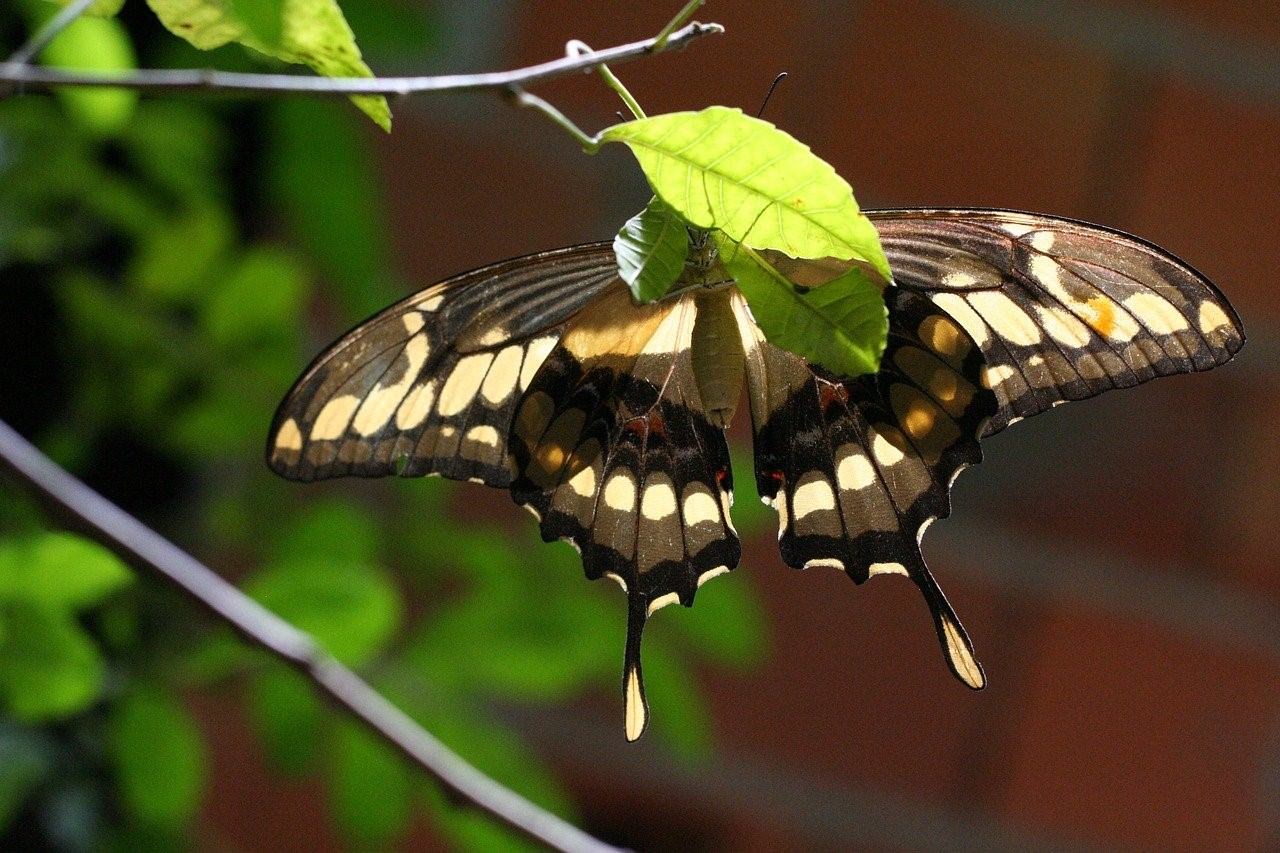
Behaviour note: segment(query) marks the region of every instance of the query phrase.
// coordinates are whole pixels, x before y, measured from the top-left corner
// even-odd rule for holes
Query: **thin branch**
[[[660,51],[666,48],[670,40],[675,38],[674,31],[692,16],[697,9],[704,4],[705,0],[689,0],[663,28],[654,39],[653,51]]]
[[[647,117],[638,102],[617,76],[612,71],[607,64],[601,64],[596,69],[607,86],[618,94],[635,118],[642,119]],[[570,56],[577,56],[591,53],[592,49],[582,41],[575,38],[566,43],[566,53]]]
[[[60,33],[84,13],[97,0],[73,0],[64,6],[6,60],[9,65],[27,65]]]
[[[155,90],[208,90],[263,93],[300,93],[320,95],[406,95],[423,92],[497,90],[526,85],[593,69],[605,63],[620,63],[682,47],[702,36],[724,32],[720,24],[693,22],[664,38],[660,36],[575,56],[568,56],[529,67],[501,72],[431,76],[371,78],[331,78],[300,75],[243,73],[187,69],[158,69],[115,72],[97,72],[34,66],[12,62],[0,63],[0,80],[38,87],[63,86],[107,86]]]
[[[517,86],[513,86],[509,88],[510,96],[516,105],[535,109],[544,115],[557,125],[569,133],[587,153],[595,153],[601,148],[600,140],[584,132],[557,108],[544,99],[532,94]]]
[[[252,600],[228,582],[52,462],[4,422],[0,420],[0,469],[9,471],[66,525],[100,542],[128,564],[166,581],[238,632],[245,639],[291,664],[332,700],[453,793],[512,828],[555,849],[567,851],[608,851],[615,850],[482,774],[407,716],[353,672],[320,648],[312,638]]]

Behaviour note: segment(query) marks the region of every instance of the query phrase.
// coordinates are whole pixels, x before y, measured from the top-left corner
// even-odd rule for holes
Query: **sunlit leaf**
[[[273,665],[256,675],[250,686],[249,709],[269,755],[277,767],[290,774],[301,774],[311,767],[318,753],[324,710],[316,696],[314,688],[298,674],[279,665]]]
[[[688,233],[684,223],[661,199],[654,197],[644,209],[625,223],[616,236],[613,245],[620,277],[629,285],[636,300],[644,303],[651,302],[662,296],[681,275],[688,252]]]
[[[372,72],[362,59],[353,34],[336,0],[288,0],[284,2],[280,37],[276,43],[265,42],[233,9],[240,0],[148,0],[148,4],[167,29],[204,51],[232,42],[237,42],[281,61],[307,65],[320,75],[334,77],[373,77]],[[354,96],[350,99],[383,129],[390,131],[390,112],[385,98],[378,96]]]
[[[203,328],[214,342],[223,347],[236,348],[275,335],[297,323],[301,313],[302,302],[306,289],[306,277],[293,255],[283,250],[257,246],[245,252],[220,280],[210,286],[200,317]]]
[[[137,66],[131,41],[123,26],[116,19],[83,17],[76,20],[59,34],[41,53],[41,60],[45,65],[78,70],[111,71],[131,70]],[[138,98],[136,91],[120,88],[82,87],[64,87],[56,90],[56,94],[71,115],[93,132],[104,135],[115,133],[127,125]]]
[[[730,238],[752,247],[777,249],[795,258],[857,258],[869,262],[888,281],[892,277],[875,228],[860,211],[848,183],[804,144],[767,122],[746,115],[736,108],[713,106],[698,112],[670,113],[629,121],[604,130],[599,137],[603,142],[624,142],[631,148],[656,193],[696,227],[722,229]]]
[[[116,556],[99,544],[74,534],[60,533],[43,533],[28,537],[11,539],[0,542],[0,600],[9,599],[44,606],[76,610],[95,604],[132,581],[133,574]]]
[[[760,254],[744,246],[734,246],[726,241],[721,244],[721,259],[749,304],[755,320],[769,341],[824,367],[838,375],[852,377],[877,371],[888,336],[888,314],[880,288],[860,267],[855,266],[834,280],[813,288],[800,286],[785,277]]]
[[[62,719],[85,710],[99,697],[102,688],[104,664],[96,647],[67,611],[27,604],[14,604],[6,609],[7,639],[0,649],[0,692],[10,713],[19,720],[38,721]]]
[[[384,573],[376,569],[318,556],[276,564],[262,571],[245,584],[246,591],[280,616],[314,637],[334,656],[346,663],[358,664],[368,660],[383,648],[399,626],[402,608],[399,592]]]
[[[137,685],[116,703],[109,724],[109,740],[116,770],[118,788],[123,805],[137,819],[146,824],[173,827],[183,826],[198,808],[204,790],[207,764],[203,743],[198,727],[186,709],[171,693],[149,685]]]
[[[341,828],[354,840],[364,845],[383,846],[407,829],[410,814],[412,777],[402,758],[365,729],[344,721],[337,726],[331,745],[330,801]]]
[[[243,23],[251,34],[266,47],[280,49],[284,30],[284,21],[287,4],[286,0],[227,0],[231,13]]]

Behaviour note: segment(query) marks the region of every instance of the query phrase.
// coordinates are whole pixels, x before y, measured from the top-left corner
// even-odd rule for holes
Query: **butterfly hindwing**
[[[877,573],[906,574],[919,586],[928,603],[951,668],[967,685],[980,688],[985,681],[963,630],[920,555],[919,540],[926,525],[950,512],[949,488],[959,470],[982,459],[977,436],[996,409],[995,396],[981,384],[983,361],[980,351],[960,327],[923,296],[891,286],[885,293],[890,319],[889,339],[879,372],[853,379],[839,377],[765,341],[740,301],[739,314],[747,352],[749,393],[755,434],[756,477],[760,495],[779,513],[779,542],[784,562],[796,568],[827,566],[843,570],[858,584]]]
[[[984,434],[993,434],[1013,422],[1067,401],[1086,398],[1113,388],[1133,386],[1158,376],[1204,370],[1225,363],[1244,343],[1240,319],[1222,294],[1202,275],[1172,255],[1140,239],[1102,227],[1050,216],[998,210],[888,210],[871,212],[898,284],[924,293],[962,325],[984,352],[990,383],[1001,405]]]
[[[296,384],[277,411],[267,452],[269,466],[283,477],[308,481],[340,476],[439,475],[506,487],[511,477],[507,448],[508,429],[520,394],[557,341],[565,319],[616,278],[615,261],[607,246],[593,245],[550,252],[498,264],[453,278],[420,292],[360,325],[319,357]]]
[[[737,565],[741,549],[729,516],[732,488],[728,450],[722,430],[707,421],[691,366],[690,342],[697,311],[694,297],[637,307],[622,286],[607,292],[576,316],[531,383],[516,415],[511,437],[516,469],[512,498],[536,512],[544,540],[568,539],[580,550],[588,578],[613,577],[625,589],[629,603],[628,637],[624,675],[628,739],[638,738],[646,718],[639,658],[641,629],[651,612],[676,600],[689,606],[700,583]]]

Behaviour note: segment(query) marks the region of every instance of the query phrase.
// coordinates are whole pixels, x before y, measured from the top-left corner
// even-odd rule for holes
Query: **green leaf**
[[[754,459],[751,450],[743,447],[736,441],[730,440],[731,463],[734,474],[734,500],[731,511],[733,523],[743,540],[777,528],[777,514],[760,500],[754,472]]]
[[[133,574],[116,556],[97,543],[74,534],[62,533],[43,533],[27,538],[8,540],[0,544],[0,599],[16,600],[42,606],[78,610],[95,604],[132,581]]]
[[[281,47],[283,37],[286,0],[228,0],[231,14],[244,23],[250,33],[264,45],[277,49]]]
[[[646,696],[649,703],[653,732],[675,751],[676,755],[688,761],[698,762],[707,760],[711,756],[712,744],[709,714],[689,665],[668,651],[666,643],[650,642],[644,651],[643,662]]]
[[[853,377],[877,371],[887,341],[888,315],[880,288],[861,267],[855,266],[831,281],[811,288],[796,284],[787,278],[762,255],[745,246],[735,246],[721,239],[720,257],[749,304],[754,318],[769,341],[824,367],[840,376]]]
[[[115,705],[109,724],[109,737],[121,800],[126,809],[142,823],[160,827],[182,827],[193,816],[200,803],[206,782],[207,761],[199,729],[187,710],[172,694],[150,685],[138,685]]]
[[[246,251],[225,276],[211,287],[200,317],[204,330],[217,345],[230,349],[239,349],[254,342],[280,335],[282,330],[296,323],[301,311],[307,284],[306,276],[293,255],[283,250],[257,246]]]
[[[667,204],[655,196],[644,209],[629,220],[617,234],[613,245],[620,276],[629,285],[636,300],[643,303],[651,302],[662,296],[680,278],[688,252],[688,233],[684,223]]]
[[[269,131],[266,161],[271,197],[310,257],[314,258],[322,273],[332,280],[347,316],[353,320],[367,316],[393,301],[397,290],[391,283],[387,234],[391,233],[383,213],[379,181],[368,139],[349,112],[333,102],[298,98],[271,103],[267,116]]]
[[[334,813],[343,829],[356,841],[364,845],[383,846],[407,829],[410,813],[412,779],[403,759],[366,730],[351,723],[343,722],[337,728],[332,745],[332,767],[329,779],[331,800]]]
[[[339,660],[354,666],[367,661],[384,648],[399,626],[402,608],[399,592],[384,573],[374,569],[318,556],[278,564],[262,571],[245,585],[246,591],[264,605],[300,629],[309,633]]]
[[[848,183],[805,145],[766,121],[744,115],[739,109],[713,106],[698,112],[678,112],[629,121],[604,130],[598,137],[602,142],[623,142],[630,147],[656,193],[695,227],[723,230],[733,240],[757,248],[773,248],[797,258],[856,258],[869,262],[888,282],[892,277],[875,228],[860,211]]]
[[[235,241],[235,225],[227,209],[218,204],[199,203],[170,217],[148,232],[141,242],[126,271],[126,276],[132,286],[146,294],[170,301],[193,301],[202,294],[204,284],[219,271]]]
[[[9,711],[16,718],[33,722],[62,719],[86,710],[100,696],[104,674],[104,664],[98,651],[90,639],[66,611],[26,604],[10,606],[7,610],[8,637],[0,650],[0,690]]]
[[[309,504],[305,510],[290,520],[280,532],[274,544],[276,559],[282,562],[311,557],[355,564],[368,563],[377,555],[378,528],[368,510],[353,502],[339,499],[327,499]]]
[[[96,2],[92,3],[86,11],[85,14],[94,16],[109,17],[116,15],[124,4],[124,0],[96,0]],[[59,6],[66,6],[72,0],[49,0]]]
[[[76,20],[59,34],[40,54],[44,65],[77,70],[110,71],[131,70],[137,66],[132,44],[124,27],[116,19],[83,17]],[[129,121],[138,99],[137,92],[122,88],[84,87],[64,87],[56,90],[57,96],[71,115],[92,132],[104,136],[113,134],[123,129]]]
[[[320,75],[332,77],[373,77],[372,72],[362,59],[353,34],[335,0],[284,0],[280,37],[275,43],[261,39],[246,21],[237,15],[235,9],[241,3],[256,3],[262,0],[148,0],[148,4],[167,29],[203,50],[210,50],[231,42],[237,42],[264,54],[286,62],[307,65]],[[352,96],[351,101],[383,129],[389,132],[391,124],[390,112],[384,96]]]
[[[759,662],[763,656],[766,625],[763,611],[746,578],[741,572],[734,572],[722,578],[716,578],[698,590],[695,605],[692,609],[669,607],[664,610],[665,621],[687,637],[696,651],[718,663],[744,670]]]
[[[261,737],[273,762],[286,773],[299,775],[307,771],[314,762],[320,741],[324,710],[310,684],[296,673],[281,666],[272,666],[258,674],[252,683],[249,701],[249,709]]]

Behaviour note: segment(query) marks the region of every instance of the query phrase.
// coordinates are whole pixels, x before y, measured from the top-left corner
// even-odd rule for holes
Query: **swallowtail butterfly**
[[[1054,406],[1165,375],[1204,370],[1227,362],[1245,341],[1239,318],[1222,294],[1197,271],[1155,246],[1117,231],[1066,219],[1004,210],[870,210],[896,279],[884,292],[890,322],[889,341],[877,374],[842,378],[766,341],[741,294],[716,263],[690,263],[681,285],[659,302],[638,306],[620,279],[610,243],[589,244],[505,261],[431,286],[359,325],[316,359],[281,404],[270,433],[267,462],[283,478],[306,481],[343,476],[438,475],[503,488],[538,517],[544,540],[567,539],[580,551],[588,578],[613,578],[626,592],[629,609],[623,683],[627,739],[637,739],[648,721],[639,654],[642,628],[654,611],[675,601],[690,606],[701,583],[738,565],[741,547],[730,518],[733,480],[724,432],[745,382],[755,440],[755,473],[760,495],[779,515],[781,557],[792,567],[832,566],[860,583],[877,574],[904,574],[921,589],[952,672],[971,689],[986,683],[969,638],[921,557],[919,542],[929,523],[950,513],[949,489],[960,470],[981,460],[980,439]],[[824,263],[777,258],[797,283]]]

